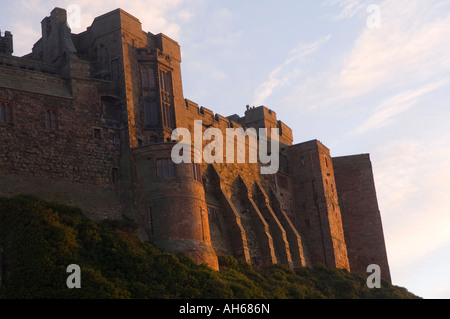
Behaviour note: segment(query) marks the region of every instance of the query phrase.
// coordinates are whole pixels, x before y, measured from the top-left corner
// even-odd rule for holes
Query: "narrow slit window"
[[[192,163],[192,167],[193,179],[201,183],[202,182],[202,178],[201,167],[199,164]]]
[[[56,128],[56,114],[55,112],[51,112],[51,124],[52,128]]]
[[[101,130],[99,129],[94,129],[94,137],[95,139],[100,140],[101,138]]]
[[[0,119],[2,123],[5,123],[6,121],[6,115],[5,111],[6,109],[5,105],[1,104],[0,107]]]
[[[46,128],[53,130],[57,129],[58,122],[57,121],[57,115],[56,110],[52,109],[46,109],[45,114]]]
[[[111,143],[118,143],[119,141],[119,137],[117,132],[111,131],[109,133],[109,138]]]
[[[12,106],[6,101],[0,101],[0,122],[3,123],[8,124],[12,123]]]
[[[160,86],[160,97],[162,108],[162,115],[163,125],[170,128],[175,128],[175,122],[173,100],[173,95],[172,76],[170,71],[159,70],[159,74],[160,80],[159,82]]]
[[[112,177],[112,182],[114,185],[118,185],[119,179],[119,175],[118,168],[113,168],[111,174],[112,174],[111,179]]]

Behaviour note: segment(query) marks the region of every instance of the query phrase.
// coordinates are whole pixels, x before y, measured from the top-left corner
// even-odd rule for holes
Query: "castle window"
[[[157,177],[160,178],[166,178],[175,177],[175,165],[173,161],[169,158],[165,159],[158,159],[156,162]]]
[[[192,171],[194,180],[199,181],[197,182],[202,182],[202,178],[201,167],[199,164],[192,163]]]
[[[161,97],[163,101],[169,102],[171,101],[172,87],[172,83],[171,72],[166,71],[162,70],[159,70],[160,80],[160,85]]]
[[[158,107],[156,101],[146,100],[144,102],[144,118],[145,126],[148,127],[152,127],[159,126],[160,122],[158,114]]]
[[[143,65],[142,67],[141,65],[141,79],[142,87],[145,89],[154,89],[156,85],[155,84],[155,76],[154,71],[152,67]]]
[[[200,218],[202,229],[202,238],[204,242],[205,240],[204,224],[203,219],[204,215],[204,211],[202,207],[200,207]]]
[[[112,168],[111,175],[112,183],[115,185],[117,185],[119,181],[119,177],[118,168]]]
[[[98,140],[101,139],[101,130],[99,129],[94,129],[94,138]]]
[[[117,143],[119,142],[119,138],[117,133],[112,131],[111,130],[109,134],[110,142],[113,143]]]
[[[168,104],[163,102],[164,120],[164,125],[170,128],[175,128],[174,120],[173,119],[173,110],[172,106]]]
[[[9,102],[4,101],[0,101],[0,122],[3,123],[12,123],[12,108]]]
[[[159,70],[160,90],[160,96],[163,114],[163,122],[164,126],[171,128],[175,128],[174,114],[173,109],[172,97],[173,93],[172,79],[171,72],[162,70]]]
[[[47,109],[45,110],[45,114],[46,128],[49,129],[53,130],[57,129],[57,114],[55,109]]]

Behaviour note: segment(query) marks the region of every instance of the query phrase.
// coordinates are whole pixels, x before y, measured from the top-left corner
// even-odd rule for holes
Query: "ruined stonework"
[[[32,52],[22,57],[12,56],[12,36],[8,31],[0,40],[0,195],[33,194],[45,199],[78,206],[92,219],[129,217],[137,221],[142,238],[169,252],[181,252],[216,269],[220,268],[217,255],[230,255],[256,266],[282,264],[294,269],[319,264],[364,273],[369,264],[380,264],[385,279],[390,277],[371,167],[366,157],[332,158],[329,149],[317,140],[293,145],[292,130],[278,119],[275,112],[264,106],[247,108],[244,115],[222,116],[183,97],[180,47],[175,41],[162,34],[144,32],[138,19],[119,9],[97,17],[85,32],[72,34],[67,24],[66,10],[57,7],[41,23],[43,37],[33,45]],[[193,133],[196,128],[195,121],[201,121],[200,134],[209,128],[217,128],[225,135],[226,129],[279,129],[280,168],[276,174],[262,175],[260,163],[239,163],[236,151],[234,163],[224,161],[175,164],[171,158],[172,150],[179,140],[172,140],[173,129],[186,128]],[[192,133],[188,155],[195,159],[210,142],[203,139],[198,145]],[[244,142],[247,160],[256,146],[247,137]]]

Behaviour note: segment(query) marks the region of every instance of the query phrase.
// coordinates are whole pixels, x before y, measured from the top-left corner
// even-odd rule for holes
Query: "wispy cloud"
[[[380,105],[376,107],[372,115],[356,129],[355,134],[361,134],[371,130],[378,129],[391,123],[394,117],[406,111],[415,105],[423,95],[425,95],[443,86],[446,82],[440,81],[441,82],[434,83],[420,87],[420,88],[401,93],[385,100]]]
[[[302,74],[302,66],[306,58],[315,52],[332,37],[329,35],[322,38],[315,42],[307,44],[301,44],[291,51],[287,59],[270,73],[267,80],[260,85],[255,91],[254,104],[263,104],[269,96],[271,96],[275,89],[276,89],[294,81]]]
[[[438,249],[450,241],[450,211],[446,202],[449,189],[450,175],[450,149],[442,146],[450,144],[450,134],[440,136],[426,136],[430,139],[420,141],[406,138],[399,138],[379,146],[373,153],[374,166],[380,207],[383,217],[386,239],[391,263],[399,267],[409,267],[416,260]]]
[[[381,28],[377,29],[364,28],[342,68],[332,87],[339,93],[339,98],[350,98],[360,96],[382,86],[389,85],[396,87],[407,84],[428,81],[437,74],[444,74],[450,70],[450,57],[441,53],[450,50],[450,39],[447,34],[450,27],[450,15],[441,13],[438,6],[431,6],[415,0],[399,0],[395,1],[385,1],[380,4],[383,24]]]
[[[360,12],[367,7],[367,0],[366,1],[362,0],[330,0],[324,3],[325,6],[335,6],[339,7],[339,12],[333,16],[334,21],[335,20],[340,20],[353,18],[356,14]]]
[[[392,92],[402,92],[411,90],[411,87],[421,87],[431,82],[437,82],[448,77],[450,70],[450,55],[442,53],[450,50],[450,38],[447,33],[450,28],[450,2],[446,0],[427,1],[411,0],[386,0],[379,3],[382,24],[380,28],[369,28],[366,23],[366,19],[356,19],[351,23],[352,33],[355,28],[361,29],[355,38],[344,37],[339,46],[346,51],[328,55],[328,59],[333,58],[333,64],[321,63],[315,74],[310,74],[302,81],[297,81],[295,89],[285,100],[286,107],[294,104],[303,109],[345,108],[357,99],[373,94],[396,95]],[[368,1],[333,0],[326,3],[341,7],[336,17],[352,17],[363,7],[367,7]],[[371,110],[375,106],[367,102],[359,107]],[[321,55],[311,55],[310,59],[315,59],[318,64]],[[370,14],[362,9],[363,17],[368,18]],[[332,34],[333,39],[339,39],[339,33]]]

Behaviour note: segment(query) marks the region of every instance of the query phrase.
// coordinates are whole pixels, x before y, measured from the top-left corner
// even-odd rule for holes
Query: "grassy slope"
[[[256,271],[247,264],[228,257],[220,257],[221,271],[216,272],[203,265],[197,265],[190,259],[182,255],[173,255],[161,252],[148,243],[138,240],[133,223],[125,221],[108,221],[96,223],[86,218],[79,209],[46,202],[25,195],[12,198],[0,198],[0,245],[3,249],[3,284],[0,288],[0,298],[150,298],[154,299],[163,298],[265,299],[322,298],[417,298],[403,288],[392,286],[383,281],[383,289],[367,289],[365,277],[341,270],[316,267],[295,272],[282,266],[272,266]],[[67,274],[66,267],[71,264],[78,264],[81,268],[81,289],[68,289],[66,285]]]

